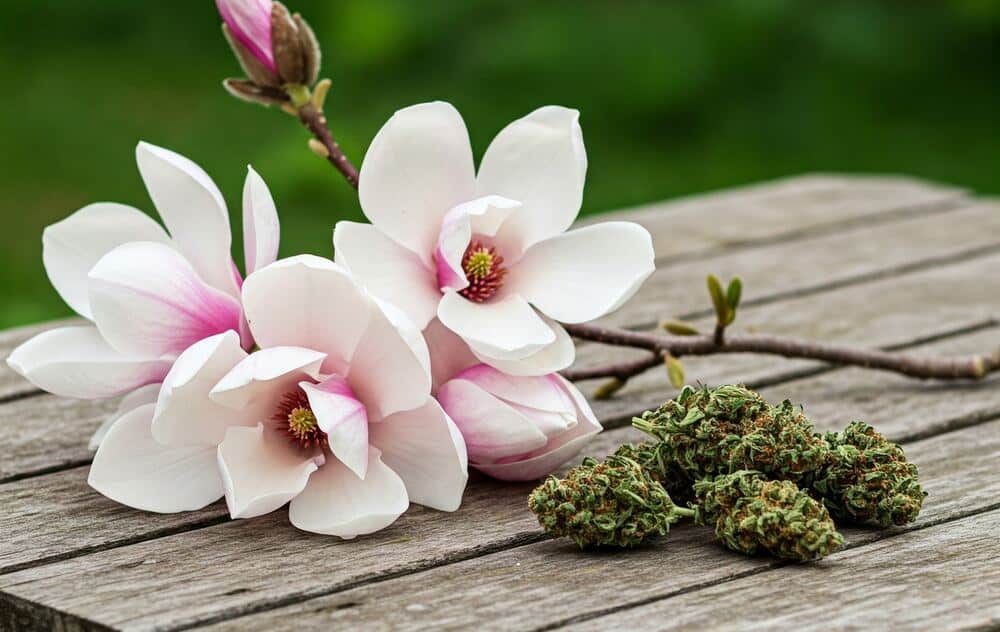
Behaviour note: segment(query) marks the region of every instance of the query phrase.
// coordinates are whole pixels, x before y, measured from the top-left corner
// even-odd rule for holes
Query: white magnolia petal
[[[460,204],[453,208],[445,215],[438,238],[434,258],[437,274],[438,285],[441,291],[452,290],[461,290],[467,287],[469,282],[462,267],[462,263],[473,236],[489,238],[493,236],[512,211],[520,206],[518,202],[498,196],[486,196]]]
[[[253,168],[248,166],[248,171],[243,190],[243,240],[245,252],[246,272],[249,274],[274,262],[277,258],[280,239],[280,226],[275,204],[270,191],[263,179]]]
[[[429,269],[416,254],[398,244],[372,225],[340,220],[336,225],[334,232],[335,261],[350,270],[374,296],[393,303],[405,312],[417,327],[423,328],[434,317],[441,296],[433,270]]]
[[[357,399],[346,381],[338,376],[333,376],[317,384],[302,381],[299,385],[307,395],[310,407],[316,417],[319,429],[326,433],[331,453],[361,478],[365,478],[368,464],[369,425],[365,405]]]
[[[237,411],[244,423],[256,423],[270,420],[276,412],[283,396],[298,389],[299,382],[306,380],[317,380],[320,375],[320,368],[326,356],[322,352],[296,347],[273,347],[259,350],[249,355],[218,381],[208,395],[213,401],[233,411]]]
[[[208,396],[215,385],[248,355],[241,347],[238,334],[233,330],[197,342],[183,352],[174,363],[164,380],[158,397],[152,428],[153,436],[162,444],[177,446],[217,446],[224,438],[226,429],[231,425],[255,425],[260,419],[248,420],[230,408],[218,404]]]
[[[328,354],[323,369],[327,373],[343,373],[368,325],[372,308],[371,299],[344,268],[327,259],[309,255],[300,255],[280,260],[248,276],[243,285],[243,300],[245,312],[254,338],[261,347],[296,346],[318,350]]]
[[[382,462],[378,448],[369,448],[368,475],[363,479],[358,478],[350,469],[335,459],[329,459],[324,466],[312,475],[305,490],[291,501],[289,515],[291,523],[298,528],[306,531],[337,536],[348,539],[378,531],[390,525],[408,508],[409,502],[405,485],[398,475]]]
[[[121,244],[133,241],[148,241],[170,244],[170,239],[164,229],[151,218],[135,208],[115,203],[97,203],[83,207],[65,219],[49,226],[43,231],[43,263],[47,274],[53,286],[66,303],[81,316],[92,319],[88,291],[88,273],[101,257]]]
[[[646,229],[632,222],[606,222],[565,233],[543,241],[529,248],[508,279],[511,288],[522,295],[540,310],[555,320],[570,323],[584,322],[598,318],[616,309],[632,296],[655,269],[655,256],[650,235]]]
[[[563,232],[572,224],[581,207],[587,163],[578,111],[556,106],[545,106],[505,127],[491,143],[484,155],[477,178],[477,190],[480,195],[497,194],[523,203],[504,224],[498,235],[498,241],[517,244],[520,251],[536,242]]]
[[[429,398],[425,405],[417,409],[397,413],[370,427],[370,442],[382,451],[382,459],[404,481],[410,501],[443,511],[453,511],[459,508],[468,477],[468,458],[465,443],[457,427],[435,400]]]
[[[497,479],[511,481],[524,481],[535,480],[547,475],[576,455],[603,429],[582,394],[571,384],[560,376],[557,376],[576,406],[578,413],[578,424],[571,429],[549,440],[546,445],[511,462],[486,464],[480,463],[473,467]]]
[[[473,464],[531,452],[545,445],[547,438],[529,418],[472,382],[461,379],[454,379],[444,384],[438,392],[437,399],[448,415],[458,427],[465,440],[470,460]]]
[[[435,102],[411,106],[396,112],[378,133],[368,149],[361,168],[359,182],[359,197],[362,210],[371,222],[395,241],[407,247],[429,263],[444,214],[454,206],[475,197],[475,177],[472,151],[467,131],[460,114],[448,103]]]
[[[262,423],[255,427],[230,427],[226,432],[224,439],[217,449],[218,463],[222,477],[227,505],[232,518],[250,518],[274,511],[288,502],[304,489],[310,477],[317,469],[316,457],[310,453],[304,453],[293,447],[286,437],[265,430]]]
[[[108,416],[92,436],[88,444],[89,450],[96,450],[103,441],[111,427],[125,414],[143,405],[156,403],[160,387],[160,383],[154,383],[139,388],[124,396],[120,402],[115,412]]]
[[[89,273],[91,307],[95,323],[103,336],[111,346],[125,353],[148,357],[175,356],[197,341],[228,330],[239,331],[241,314],[239,302],[231,296],[203,282],[187,260],[175,250],[162,244],[150,242],[131,242],[118,247],[102,257]]]
[[[179,448],[164,446],[153,439],[150,429],[154,408],[153,404],[146,404],[125,414],[112,426],[95,455],[88,479],[89,485],[110,499],[137,509],[161,513],[169,513],[197,510],[219,499],[223,494],[222,481],[217,467],[214,448],[194,447]]]
[[[367,406],[370,420],[375,421],[399,411],[408,410],[423,405],[431,390],[430,356],[422,334],[403,313],[392,305],[381,301],[374,301],[370,322],[352,360],[347,377],[352,389]]]
[[[554,342],[534,349],[523,357],[519,357],[498,353],[497,350],[485,345],[470,345],[471,352],[475,354],[478,361],[485,363],[511,375],[528,376],[545,375],[559,371],[570,366],[575,358],[575,345],[572,339],[562,326],[541,314],[543,319],[555,333],[556,337]]]
[[[136,148],[136,158],[140,173],[157,210],[177,245],[205,281],[215,287],[233,296],[238,296],[239,290],[233,271],[231,252],[232,239],[228,211],[222,195],[207,173],[192,161],[174,152],[141,141]]]
[[[531,352],[556,340],[556,334],[519,294],[511,294],[495,302],[481,303],[470,301],[454,292],[445,293],[438,307],[438,317],[444,325],[460,336],[470,344],[497,350],[502,354],[506,352]]]
[[[37,387],[59,396],[89,399],[100,399],[124,394],[144,385],[161,382],[170,367],[170,362],[156,358],[144,358],[125,355],[110,347],[94,326],[71,326],[53,329],[40,333],[14,349],[7,360],[9,366]]]
[[[486,365],[481,364],[469,368],[458,374],[455,378],[471,381],[484,390],[508,403],[514,403],[527,408],[560,413],[575,413],[573,402],[563,390],[555,375],[549,375],[528,377],[511,375]]]
[[[436,392],[441,385],[452,378],[461,371],[480,362],[466,343],[456,334],[443,325],[436,317],[428,324],[423,333],[430,355],[432,375],[432,392]]]

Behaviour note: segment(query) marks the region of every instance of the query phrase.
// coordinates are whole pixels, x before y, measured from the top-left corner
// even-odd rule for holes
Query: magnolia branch
[[[810,359],[843,366],[852,366],[893,372],[915,378],[949,380],[979,380],[991,373],[1000,370],[1000,349],[992,354],[946,358],[925,357],[878,350],[863,349],[764,335],[726,335],[721,340],[715,335],[674,336],[645,333],[586,324],[565,325],[566,330],[575,338],[609,345],[629,347],[651,351],[652,355],[641,360],[578,370],[571,369],[561,372],[568,380],[579,380],[609,377],[623,381],[662,363],[665,357],[698,356],[729,353],[754,353],[774,355],[789,358]]]
[[[325,157],[345,178],[349,184],[355,188],[358,188],[358,171],[351,161],[347,158],[330,132],[325,115],[322,110],[310,102],[297,109],[297,116],[304,126],[309,130],[324,149]]]

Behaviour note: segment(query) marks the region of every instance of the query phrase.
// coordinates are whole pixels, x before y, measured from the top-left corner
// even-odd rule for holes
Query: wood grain
[[[742,578],[604,617],[573,627],[578,630],[634,629],[655,623],[657,629],[770,630],[777,628],[801,630],[946,630],[996,629],[1000,624],[1000,568],[997,564],[997,534],[1000,530],[1000,511],[991,511],[832,555],[821,567],[814,565],[789,566],[758,576]]]
[[[226,523],[0,576],[0,589],[23,601],[41,602],[81,617],[114,626],[144,628],[187,624],[276,606],[413,571],[474,557],[471,567],[492,562],[479,556],[542,537],[524,502],[531,485],[504,485],[482,480],[470,485],[462,510],[449,516],[415,507],[388,530],[349,543],[295,531],[282,513],[252,520]],[[968,505],[989,505],[1000,491],[1000,480],[990,475],[1000,448],[1000,421],[921,441],[907,448],[909,456],[921,466],[922,477],[933,495],[920,520],[943,519],[961,514]],[[630,428],[606,432],[588,451],[596,455],[609,451],[624,440],[634,440],[639,434]],[[706,538],[700,555],[707,556],[704,565],[733,564],[742,569],[746,559],[726,553],[721,558]],[[539,565],[552,564],[568,547],[553,542],[556,557],[539,558]],[[900,411],[887,409],[868,419],[876,425]],[[674,548],[695,556],[686,540],[679,540]],[[699,578],[705,567],[687,561],[682,565],[697,569]],[[566,568],[567,578],[578,575]],[[448,565],[445,576],[456,568]]]
[[[707,583],[721,583],[748,573],[758,573],[778,565],[772,558],[747,558],[718,547],[707,528],[679,527],[657,545],[626,552],[582,552],[566,541],[546,541],[478,559],[446,566],[219,624],[220,629],[280,629],[288,626],[408,630],[473,628],[494,630],[531,629],[553,625],[574,617],[694,589]],[[1000,482],[991,472],[1000,453],[1000,420],[906,446],[908,456],[920,465],[921,479],[930,495],[917,522],[909,527],[918,529],[996,505]],[[852,547],[898,534],[902,531],[846,529],[844,533]],[[630,629],[654,627],[649,622],[670,620],[670,607],[666,605],[655,619],[610,620],[604,629]],[[818,579],[835,571],[837,563],[831,558],[810,566]],[[756,576],[755,583],[770,587],[770,574]],[[983,548],[1000,554],[1000,545],[995,541]]]

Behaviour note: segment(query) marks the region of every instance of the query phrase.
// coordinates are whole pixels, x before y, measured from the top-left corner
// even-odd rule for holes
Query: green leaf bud
[[[842,547],[844,543],[824,505],[791,481],[769,480],[759,471],[741,470],[729,474],[702,480],[695,484],[696,502],[695,521],[714,527],[717,538],[730,549],[750,555],[766,552],[783,559],[806,561],[821,558]]]
[[[670,525],[685,516],[693,515],[693,511],[676,506],[662,485],[635,461],[623,456],[612,455],[602,462],[587,457],[581,465],[569,471],[563,480],[551,475],[529,495],[528,505],[546,532],[554,537],[569,537],[582,548],[604,546],[633,547],[650,538],[667,535]]]
[[[827,464],[812,482],[811,486],[815,493],[823,498],[826,505],[835,518],[860,523],[873,522],[883,527],[906,524],[916,519],[926,494],[919,484],[917,466],[907,461],[901,446],[889,441],[868,424],[854,421],[841,433],[828,433],[825,438],[832,447]]]

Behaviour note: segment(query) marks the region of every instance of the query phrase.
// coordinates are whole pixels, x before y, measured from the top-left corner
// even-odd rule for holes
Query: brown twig
[[[358,186],[358,171],[341,149],[333,137],[328,127],[325,114],[311,102],[297,108],[298,118],[303,124],[326,149],[326,158],[345,178],[356,190]]]
[[[1000,350],[987,355],[946,358],[923,357],[878,350],[862,349],[763,335],[738,335],[726,336],[722,344],[717,343],[714,335],[682,336],[669,336],[644,333],[585,324],[565,325],[566,330],[576,338],[610,345],[631,347],[652,351],[658,359],[669,353],[675,357],[709,355],[723,353],[757,353],[823,361],[831,364],[889,371],[920,379],[961,380],[979,380],[991,373],[1000,370]],[[561,372],[567,379],[578,380],[607,377],[626,379],[639,373],[638,367],[651,368],[660,363],[645,359],[625,364],[618,364],[579,370],[568,370]],[[636,371],[627,376],[628,370],[628,366]]]

